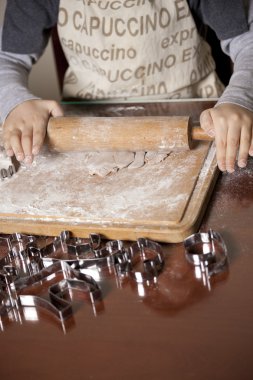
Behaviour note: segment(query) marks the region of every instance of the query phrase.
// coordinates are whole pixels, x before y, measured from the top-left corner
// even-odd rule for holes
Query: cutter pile
[[[73,314],[71,298],[71,292],[75,289],[82,292],[92,306],[95,316],[97,303],[102,301],[102,292],[98,284],[93,277],[83,272],[89,268],[113,268],[119,279],[130,278],[138,284],[146,284],[155,283],[164,266],[164,256],[161,245],[153,241],[141,237],[127,247],[121,240],[107,241],[103,246],[100,234],[92,233],[87,239],[72,237],[70,231],[62,231],[58,237],[33,236],[16,233],[9,235],[0,235],[0,301],[0,325],[2,316],[11,314],[13,320],[19,321],[21,317],[20,308],[31,306],[44,308],[55,316],[62,322]],[[210,289],[209,279],[213,275],[219,273],[225,269],[228,263],[226,246],[220,234],[210,230],[206,233],[197,233],[185,239],[184,243],[186,259],[195,267],[196,278],[201,278]],[[47,285],[47,295],[34,295],[33,288],[43,283]],[[50,284],[54,278],[54,283]]]
[[[72,315],[71,301],[69,303],[71,289],[76,289],[87,295],[96,315],[96,302],[102,299],[101,290],[94,279],[81,271],[94,266],[98,268],[109,267],[115,268],[117,275],[121,277],[128,277],[138,282],[155,281],[164,266],[164,258],[161,246],[157,243],[144,238],[139,239],[129,247],[125,246],[122,241],[109,241],[102,247],[100,234],[91,234],[89,239],[72,238],[69,231],[63,231],[58,237],[52,238],[31,236],[17,233],[7,236],[0,236],[0,246],[5,253],[0,261],[0,316],[10,313],[18,314],[19,307],[32,306],[41,307],[52,313],[62,321]],[[48,297],[26,294],[33,286],[47,280],[53,276],[57,277],[62,276],[61,280],[48,287]],[[143,271],[136,271],[134,267],[137,261],[143,263]],[[14,317],[17,321],[20,317]]]

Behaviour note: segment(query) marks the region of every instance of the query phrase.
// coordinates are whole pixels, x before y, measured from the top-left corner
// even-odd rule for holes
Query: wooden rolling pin
[[[73,117],[62,117],[50,118],[47,130],[47,138],[49,146],[52,150],[59,152],[76,151],[150,151],[167,152],[173,150],[191,149],[193,140],[212,140],[199,126],[192,126],[189,117],[173,116],[151,116],[129,117],[83,117],[75,116]]]

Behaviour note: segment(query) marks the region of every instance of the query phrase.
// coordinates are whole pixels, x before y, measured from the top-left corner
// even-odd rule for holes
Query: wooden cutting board
[[[101,233],[105,238],[114,239],[134,240],[140,237],[144,237],[163,242],[180,242],[186,237],[197,230],[206,207],[218,173],[213,145],[205,142],[199,144],[194,150],[181,152],[174,152],[164,161],[158,164],[147,164],[143,167],[135,170],[123,169],[104,178],[89,175],[84,163],[85,153],[53,154],[45,151],[37,158],[35,164],[30,167],[20,167],[17,173],[10,179],[0,182],[1,205],[0,210],[0,233],[9,233],[18,232],[31,234],[56,235],[63,230],[70,230],[75,236],[86,237],[92,232]]]

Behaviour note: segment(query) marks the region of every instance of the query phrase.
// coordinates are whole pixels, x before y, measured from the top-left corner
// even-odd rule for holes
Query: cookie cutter
[[[210,288],[210,284],[209,280],[211,276],[222,272],[226,270],[228,266],[228,259],[227,248],[221,234],[209,228],[208,232],[201,232],[193,234],[184,240],[185,255],[188,262],[192,264],[195,268],[195,273],[197,278],[203,277],[204,284]]]
[[[5,237],[0,237],[0,244],[5,247],[7,253],[5,257],[0,260],[0,269],[7,265],[11,265],[15,267],[19,272],[21,276],[31,275],[37,272],[42,269],[43,265],[41,259],[29,249],[31,246],[35,245],[36,238],[33,236],[16,233]]]
[[[5,247],[8,254],[0,260],[0,288],[1,292],[6,294],[5,300],[0,313],[1,315],[4,310],[18,310],[19,306],[41,306],[49,311],[62,320],[68,317],[71,313],[71,304],[61,297],[60,289],[66,294],[67,290],[78,289],[84,293],[89,291],[90,298],[94,313],[97,314],[95,306],[95,302],[101,294],[100,290],[96,282],[92,277],[82,273],[70,267],[66,261],[61,260],[55,261],[45,268],[41,254],[41,250],[37,247],[36,237],[22,234],[15,234],[4,237],[0,236],[0,241]],[[39,296],[29,295],[20,295],[21,289],[31,286],[57,271],[62,271],[64,275],[64,279],[57,288],[57,284],[49,288],[49,301]],[[15,318],[15,320],[20,320],[20,318]]]
[[[135,280],[139,284],[155,281],[163,266],[164,260],[162,250],[159,244],[147,239],[141,238],[129,247],[119,240],[109,241],[102,247],[100,234],[92,234],[86,239],[72,237],[70,231],[62,231],[56,238],[40,237],[16,233],[6,236],[0,236],[0,245],[6,249],[6,256],[0,259],[0,325],[1,323],[1,315],[9,315],[10,319],[22,323],[22,315],[29,306],[41,307],[50,312],[59,319],[65,332],[64,321],[73,314],[71,300],[72,289],[76,289],[88,297],[92,306],[94,315],[98,315],[97,302],[99,300],[99,306],[101,310],[101,291],[95,279],[84,272],[88,272],[90,267],[101,268],[106,266],[115,270],[116,280],[128,277]],[[52,285],[48,286],[46,298],[39,295],[32,294],[35,288],[58,276],[61,271],[64,278]],[[142,264],[144,269],[140,271],[135,269],[136,264]]]
[[[7,292],[8,298],[8,303],[9,301],[11,307],[16,307],[17,305],[17,297],[16,290],[13,284],[15,280],[18,276],[18,271],[16,267],[9,265],[4,265],[2,269],[0,271],[0,281],[1,291],[3,292]]]
[[[71,301],[66,299],[67,294],[69,299],[71,299],[70,294],[73,289],[76,289],[88,295],[94,311],[96,315],[96,301],[101,300],[101,291],[97,283],[92,277],[82,273],[73,269],[65,262],[61,261],[54,263],[50,266],[31,276],[25,277],[21,277],[17,276],[16,267],[10,267],[8,272],[6,266],[3,270],[7,273],[0,273],[0,280],[5,279],[5,286],[3,290],[3,280],[2,283],[2,290],[5,291],[7,290],[8,296],[0,309],[0,314],[4,314],[10,308],[22,306],[23,307],[32,306],[37,307],[41,307],[53,314],[62,321],[68,318],[73,314]],[[22,294],[22,291],[37,284],[57,276],[61,273],[64,278],[48,288],[49,299],[43,298],[39,296]]]
[[[19,291],[45,279],[60,272],[62,272],[64,279],[49,287],[49,296],[51,303],[45,300],[44,307],[55,314],[58,318],[62,320],[72,315],[72,308],[71,303],[65,299],[67,293],[71,289],[77,289],[88,294],[93,306],[97,300],[101,300],[101,291],[97,283],[92,277],[75,270],[70,267],[67,263],[62,261],[53,263],[52,265],[40,271],[39,273],[29,277],[20,279],[15,282],[15,288]],[[34,296],[21,295],[19,297],[22,306],[30,306],[30,303]],[[41,303],[42,298],[38,297]]]
[[[131,254],[133,257],[139,256],[143,265],[143,271],[139,271],[133,270],[130,272],[132,277],[139,283],[147,282],[151,281],[156,282],[158,276],[161,272],[163,268],[164,264],[164,257],[162,249],[160,244],[145,238],[139,238],[136,243],[131,246],[130,249]]]
[[[78,259],[85,255],[89,252],[95,247],[100,244],[100,236],[96,234],[91,234],[88,239],[71,237],[70,231],[65,230],[60,233],[60,236],[55,237],[53,241],[48,245],[46,245],[42,251],[42,256],[48,256],[54,253],[58,250],[61,250],[63,253],[71,255],[73,260],[73,255]]]
[[[4,149],[1,145],[0,148],[0,178],[2,180],[12,177],[12,175],[16,172],[16,168],[14,163],[14,159],[11,157],[6,157],[5,152],[4,154]],[[2,158],[4,159],[2,160],[1,158]]]
[[[94,233],[90,234],[88,238],[81,238],[71,237],[71,233],[68,231],[62,231],[59,236],[54,239],[51,243],[42,248],[38,248],[35,244],[31,244],[28,248],[29,251],[40,257],[44,265],[50,265],[54,262],[61,261],[67,262],[72,268],[80,270],[94,266],[100,267],[111,265],[112,263],[108,250],[104,247],[101,248],[101,235]]]
[[[0,169],[0,176],[1,180],[5,180],[3,179],[8,178],[12,177],[12,176],[16,171],[14,165],[8,165],[10,166],[6,169],[4,168]]]
[[[148,277],[156,276],[161,270],[163,263],[163,255],[161,247],[159,244],[148,239],[140,238],[128,248],[121,240],[114,240],[106,242],[105,246],[101,246],[101,235],[94,233],[89,235],[89,238],[80,238],[72,237],[70,231],[62,231],[58,236],[54,238],[52,242],[41,248],[38,247],[36,238],[32,236],[17,234],[12,235],[8,244],[11,248],[12,255],[17,253],[23,257],[34,257],[37,259],[41,259],[43,263],[51,264],[57,261],[65,261],[73,268],[80,269],[94,265],[101,266],[105,264],[109,266],[117,266],[119,272],[131,272],[137,257],[141,257],[144,267],[145,277],[148,272]],[[147,252],[149,250],[154,259],[146,259]],[[60,255],[54,255],[58,251]]]
[[[78,257],[83,254],[84,254],[91,249],[91,250],[95,250],[99,248],[101,244],[101,237],[98,233],[93,233],[89,234],[89,238],[88,239],[82,238],[71,237],[71,232],[66,230],[65,230],[60,233],[59,237],[56,238],[55,241],[59,241],[60,240],[63,245],[66,244],[68,253],[73,254],[74,254]]]
[[[51,264],[58,261],[63,261],[67,263],[74,269],[83,269],[95,265],[99,267],[106,265],[116,267],[117,271],[121,276],[126,274],[139,282],[151,280],[159,274],[162,268],[164,261],[163,253],[160,244],[144,238],[140,238],[134,243],[127,248],[121,240],[114,240],[106,242],[105,246],[101,246],[101,235],[93,233],[89,235],[89,238],[78,238],[72,237],[70,231],[62,231],[54,240],[42,247],[37,246],[38,240],[35,236],[15,233],[4,239],[9,251],[9,263],[14,258],[18,258],[26,268],[22,268],[24,273],[28,273],[31,275],[42,269],[43,266]],[[138,260],[142,262],[144,269],[142,272],[133,270],[133,267]],[[56,251],[60,251],[59,256],[55,255]],[[147,258],[148,251],[151,257]]]
[[[160,244],[145,238],[140,238],[129,247],[125,249],[123,242],[118,240],[108,242],[107,247],[109,251],[113,258],[115,267],[118,275],[122,277],[127,276],[134,280],[138,283],[156,282],[158,276],[162,270],[164,263],[164,257],[162,249]],[[139,261],[142,265],[144,270],[136,270],[135,267]]]

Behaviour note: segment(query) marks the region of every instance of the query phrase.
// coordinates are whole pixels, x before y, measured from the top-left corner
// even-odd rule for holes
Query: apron
[[[60,0],[58,27],[59,38],[68,62],[69,66],[64,79],[63,98],[100,99],[127,99],[131,98],[156,99],[216,98],[220,96],[224,88],[216,74],[210,47],[198,33],[195,23],[186,0]]]

